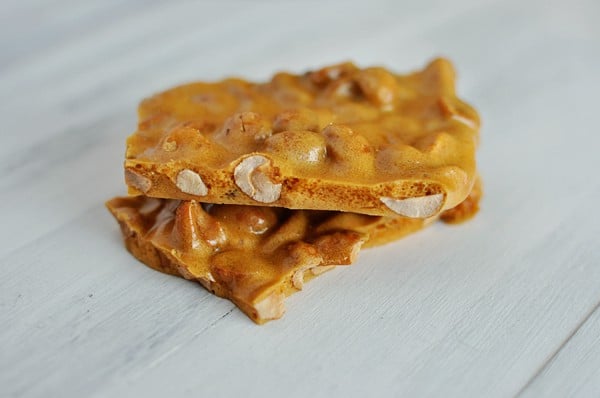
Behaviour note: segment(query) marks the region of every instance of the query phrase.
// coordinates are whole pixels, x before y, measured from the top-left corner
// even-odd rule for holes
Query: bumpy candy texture
[[[421,71],[401,76],[379,67],[360,69],[349,62],[298,75],[278,73],[267,83],[253,83],[234,78],[214,83],[194,83],[177,87],[144,100],[139,108],[139,129],[128,139],[124,175],[132,197],[111,199],[106,205],[120,224],[127,249],[139,260],[157,270],[197,281],[217,296],[228,298],[258,324],[282,316],[285,296],[302,289],[304,282],[338,265],[352,264],[361,247],[383,244],[414,232],[438,219],[452,223],[464,221],[476,214],[482,189],[474,166],[479,126],[478,113],[455,96],[453,68],[448,61],[437,58]]]
[[[361,69],[349,62],[302,74],[278,73],[267,83],[253,83],[238,79],[228,79],[214,83],[193,83],[177,87],[144,100],[139,108],[139,127],[127,142],[125,177],[131,193],[166,199],[198,200],[202,202],[282,207],[293,209],[335,210],[367,214],[424,218],[432,217],[461,203],[471,191],[476,179],[475,151],[478,141],[479,119],[475,110],[456,97],[454,72],[450,62],[437,58],[421,71],[400,76],[380,67]]]
[[[284,313],[284,297],[302,289],[304,282],[338,265],[347,265],[353,262],[361,248],[387,243],[420,229],[437,218],[421,219],[401,217],[387,217],[329,211],[293,210],[272,207],[204,204],[194,201],[169,200],[139,196],[124,198],[113,198],[106,205],[119,223],[128,249],[138,259],[154,269],[197,281],[216,295],[230,299],[255,322],[260,323],[279,318]],[[464,209],[458,213],[460,217],[471,216],[476,208],[479,195],[472,194],[463,204]],[[452,221],[457,221],[457,216],[449,209],[441,215],[450,217]]]

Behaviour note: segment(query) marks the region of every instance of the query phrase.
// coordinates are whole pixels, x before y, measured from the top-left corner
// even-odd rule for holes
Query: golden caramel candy
[[[476,178],[475,151],[478,139],[479,119],[476,111],[456,97],[453,68],[447,60],[436,59],[419,72],[399,76],[381,67],[361,69],[350,63],[334,65],[300,75],[279,72],[267,83],[253,83],[238,79],[228,79],[214,83],[193,83],[177,87],[144,100],[140,106],[138,130],[127,140],[125,178],[131,193],[160,198],[190,200],[213,203],[282,207],[292,209],[334,210],[375,215],[430,218],[461,203],[471,191]]]
[[[140,196],[111,199],[106,206],[119,222],[128,250],[138,259],[154,269],[200,282],[204,287],[216,295],[230,299],[255,322],[260,323],[281,317],[284,311],[284,297],[302,289],[304,282],[337,265],[347,265],[354,261],[360,248],[383,244],[418,230],[437,218],[420,219],[401,217],[385,217],[343,212],[292,210],[272,207],[204,204],[194,201],[159,199]],[[480,192],[473,192],[465,202],[470,201],[456,213],[445,212],[449,221],[458,222],[460,217],[467,218],[476,210]]]

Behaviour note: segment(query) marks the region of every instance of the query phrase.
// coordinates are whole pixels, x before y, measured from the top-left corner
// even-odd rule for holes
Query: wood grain
[[[597,131],[600,52],[599,4],[595,1],[430,1],[412,3],[387,1],[305,2],[143,2],[7,1],[0,17],[0,113],[3,123],[0,151],[0,243],[0,392],[1,397],[210,396],[413,396],[476,397],[599,396],[600,274],[600,218],[594,207],[600,198],[600,136]],[[138,264],[123,248],[117,226],[103,206],[104,200],[125,192],[121,169],[125,137],[135,128],[135,106],[141,98],[180,82],[236,75],[262,80],[280,68],[296,71],[350,58],[362,65],[382,64],[400,71],[415,69],[437,54],[453,58],[459,73],[459,92],[481,111],[484,126],[478,161],[486,190],[481,213],[469,223],[457,226],[436,225],[402,241],[362,253],[356,266],[332,271],[290,298],[284,319],[258,328],[227,301],[216,298],[195,284],[157,273]]]
[[[540,370],[525,387],[522,392],[521,397],[537,397],[541,396],[572,397],[578,396],[585,397],[592,397],[597,395],[600,390],[600,367],[597,360],[600,356],[600,336],[598,332],[600,328],[600,311],[598,305],[583,321],[581,327],[577,328],[561,348]]]

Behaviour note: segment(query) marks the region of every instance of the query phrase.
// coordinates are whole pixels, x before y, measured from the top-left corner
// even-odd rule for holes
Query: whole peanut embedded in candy
[[[278,222],[278,209],[276,208],[253,206],[231,205],[215,205],[210,210],[210,214],[216,219],[221,221],[228,226],[228,233],[234,237],[237,230],[237,235],[250,233],[254,235],[262,235],[274,227]]]
[[[331,124],[322,131],[327,143],[327,154],[331,161],[340,167],[345,168],[350,168],[361,173],[372,173],[374,166],[374,150],[364,136],[356,133],[349,127],[342,125],[337,125]]]
[[[205,135],[201,124],[187,122],[178,124],[166,131],[160,145],[161,151],[156,151],[156,156],[160,156],[167,161],[175,157],[180,158],[191,157],[198,153],[203,153],[207,161],[211,162],[216,161],[219,157],[220,150],[213,140],[210,139]]]
[[[200,250],[207,253],[212,251],[214,247],[224,245],[227,240],[227,237],[220,223],[206,212],[198,202],[192,201],[182,201],[178,206],[175,213],[175,222],[173,228],[172,238],[176,241],[178,247],[182,250]]]
[[[273,98],[282,104],[286,104],[289,107],[293,107],[304,106],[312,101],[312,96],[299,83],[297,77],[288,73],[278,73],[273,76],[272,80],[268,83],[269,91],[273,93]]]
[[[147,193],[152,187],[152,181],[148,178],[131,169],[125,169],[125,180],[128,185],[140,191],[140,192]]]
[[[308,72],[307,75],[308,79],[314,84],[320,86],[326,85],[341,78],[343,78],[353,73],[359,69],[353,64],[349,62],[345,62],[340,64],[328,66],[315,71]]]
[[[273,181],[273,177],[275,173],[271,160],[261,155],[251,155],[241,160],[234,169],[234,181],[238,188],[245,194],[258,202],[265,203],[270,203],[279,199],[281,192],[282,184]]]
[[[277,114],[273,122],[273,133],[278,133],[284,131],[302,130],[319,131],[319,119],[317,113],[308,109],[300,109],[296,110],[286,111]]]
[[[258,113],[252,112],[242,112],[234,115],[225,120],[224,125],[214,134],[214,139],[231,151],[239,153],[253,151],[259,143],[271,135],[271,129],[268,122],[261,117]]]
[[[187,193],[193,195],[204,196],[208,194],[208,189],[204,182],[199,174],[192,170],[188,169],[184,169],[178,173],[176,180],[176,185],[182,192]]]
[[[393,103],[396,98],[396,94],[398,89],[398,84],[395,77],[389,72],[383,68],[379,67],[375,67],[362,70],[357,73],[356,80],[365,97],[371,102],[384,109],[391,109]]]
[[[265,140],[265,150],[279,156],[298,168],[313,168],[317,167],[324,162],[327,154],[325,138],[321,134],[310,131],[285,131],[273,135]]]

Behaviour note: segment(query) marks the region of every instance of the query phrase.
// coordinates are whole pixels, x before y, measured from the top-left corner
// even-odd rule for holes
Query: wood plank
[[[122,247],[120,235],[112,219],[100,204],[51,234],[33,242],[2,261],[0,298],[3,328],[0,332],[2,347],[0,359],[0,375],[2,396],[77,396],[88,395],[113,378],[144,352],[155,353],[155,345],[178,340],[180,330],[190,330],[183,324],[204,325],[194,330],[196,334],[209,327],[233,307],[229,302],[215,298],[194,284],[177,278],[159,274],[138,263]]]
[[[525,387],[519,397],[596,397],[600,395],[600,302],[591,314],[564,345]]]
[[[27,53],[15,48],[4,54],[17,54],[0,74],[4,133],[0,153],[0,217],[5,228],[0,229],[0,358],[0,396],[228,396],[234,394],[276,396],[484,396],[597,395],[600,280],[598,244],[600,221],[593,199],[600,197],[596,94],[600,88],[600,55],[593,46],[600,38],[596,2],[518,1],[392,3],[352,1],[340,5],[333,2],[258,2],[247,8],[240,2],[164,2],[132,12],[135,4],[99,3],[80,20],[44,15],[46,8],[68,16],[69,1],[12,6],[16,16],[6,31],[21,32],[20,18],[40,12],[43,30],[29,32],[23,48],[44,50]],[[110,196],[124,192],[121,167],[124,137],[135,127],[135,103],[147,94],[186,80],[216,78],[235,73],[262,80],[280,68],[297,70],[350,58],[362,64],[383,64],[401,70],[417,67],[436,54],[447,54],[458,64],[460,92],[481,110],[484,126],[479,157],[486,193],[481,214],[470,223],[458,226],[437,225],[403,241],[364,252],[356,266],[336,270],[314,281],[288,302],[288,314],[281,320],[258,328],[227,301],[215,298],[193,283],[162,275],[139,265],[122,247],[117,227],[101,203]],[[94,19],[107,22],[82,26]]]

